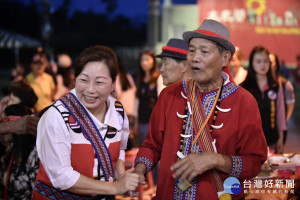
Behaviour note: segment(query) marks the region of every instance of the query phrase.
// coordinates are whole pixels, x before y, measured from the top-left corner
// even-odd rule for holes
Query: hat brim
[[[230,51],[231,52],[231,56],[233,56],[235,52],[235,47],[232,43],[227,40],[220,37],[219,37],[208,35],[193,31],[188,31],[183,33],[183,40],[187,42],[189,45],[190,40],[193,38],[201,38],[209,40],[214,42],[224,47],[225,49]]]
[[[170,57],[176,59],[185,60],[187,59],[186,55],[181,54],[177,53],[179,54],[170,53],[172,52],[163,51],[162,53],[155,56],[156,57],[160,58],[165,57]]]

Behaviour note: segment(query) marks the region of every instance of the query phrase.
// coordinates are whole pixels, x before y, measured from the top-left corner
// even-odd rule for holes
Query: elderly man
[[[180,39],[173,38],[168,41],[167,45],[162,47],[162,51],[160,54],[156,55],[156,57],[161,58],[162,62],[161,71],[160,69],[162,76],[164,85],[167,86],[173,83],[191,78],[191,73],[186,59],[188,52],[188,45],[184,40]]]
[[[187,60],[192,71],[192,79],[172,84],[163,90],[151,115],[148,136],[140,148],[135,163],[135,172],[140,173],[140,183],[144,182],[144,175],[151,170],[160,159],[160,165],[156,195],[157,199],[216,199],[230,196],[234,199],[239,199],[246,195],[241,187],[245,179],[249,180],[257,175],[261,169],[261,164],[267,159],[267,146],[261,126],[261,119],[256,101],[250,93],[230,81],[229,76],[222,71],[235,51],[235,47],[230,41],[228,29],[222,24],[213,20],[205,20],[197,30],[185,32],[182,37],[189,45]],[[236,183],[234,187],[226,185],[226,183]]]

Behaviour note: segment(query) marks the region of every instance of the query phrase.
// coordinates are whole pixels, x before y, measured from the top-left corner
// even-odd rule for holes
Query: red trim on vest
[[[223,36],[210,31],[204,30],[194,30],[194,32],[196,32],[211,36],[214,36],[222,38],[226,40],[229,40],[227,38]]]
[[[162,49],[162,51],[172,51],[173,52],[182,54],[186,55],[189,53],[187,52],[189,51],[178,48],[167,46],[163,46]]]

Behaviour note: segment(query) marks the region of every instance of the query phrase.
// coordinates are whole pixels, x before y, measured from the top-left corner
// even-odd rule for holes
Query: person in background
[[[229,63],[228,66],[229,68],[234,82],[238,85],[244,81],[247,75],[247,70],[244,69],[242,65],[243,55],[239,47],[235,47],[236,49],[236,51]]]
[[[147,135],[150,117],[153,109],[156,103],[158,96],[157,87],[158,87],[157,83],[157,79],[159,75],[159,71],[157,62],[155,58],[155,53],[151,50],[145,50],[140,54],[139,59],[139,68],[137,84],[137,88],[138,108],[138,115],[137,120],[135,124],[137,125],[138,129],[139,143],[139,147],[143,142]],[[134,129],[137,130],[137,128]]]
[[[14,134],[12,142],[6,146],[5,153],[1,155],[0,162],[0,176],[1,190],[3,194],[2,198],[7,199],[30,199],[39,164],[39,162],[35,146],[36,132],[33,134]],[[23,116],[27,116],[32,114],[32,110],[37,100],[37,97],[31,87],[26,82],[16,82],[11,85],[8,105],[5,109],[5,114],[12,122],[17,119]],[[10,128],[14,130],[14,127]],[[36,131],[36,126],[34,128]]]
[[[19,61],[16,65],[16,66],[12,71],[12,75],[11,80],[12,78],[12,83],[17,82],[18,82],[26,80],[25,77],[25,76],[27,73],[28,68],[29,68],[28,64],[24,61]]]
[[[57,82],[56,84],[56,73],[54,71],[53,67],[50,62],[50,57],[42,47],[38,47],[35,54],[34,55],[35,58],[39,58],[39,59],[41,62],[45,70],[43,71],[46,73],[51,76],[56,86]]]
[[[241,85],[243,87],[251,93],[255,98],[257,102],[260,112],[262,122],[262,126],[268,146],[273,150],[278,153],[283,153],[283,132],[287,130],[284,104],[284,96],[282,87],[272,75],[271,64],[269,57],[269,51],[263,46],[256,46],[251,50],[249,61],[248,74],[245,80]]]
[[[284,92],[285,108],[286,120],[289,120],[294,110],[295,104],[295,97],[294,88],[291,82],[284,77],[279,75],[279,68],[280,70],[279,60],[277,55],[273,53],[270,53],[269,57],[271,62],[271,66],[272,74],[273,78],[278,81],[279,84],[281,84]],[[285,144],[287,136],[287,129],[284,133],[283,143]]]
[[[186,56],[188,52],[188,45],[184,40],[175,38],[173,38],[168,41],[167,45],[162,47],[162,52],[159,54],[155,56],[162,59],[162,65],[160,71],[162,75],[163,80],[163,84],[167,86],[173,83],[191,78],[191,72],[186,59]]]
[[[65,95],[75,86],[75,79],[72,68],[72,61],[70,57],[67,53],[59,53],[57,56],[57,71],[56,75],[57,91],[55,95],[54,96],[54,100],[56,100]]]
[[[32,197],[33,200],[49,199],[53,198],[52,193],[45,192],[49,190],[64,199],[86,199],[90,198],[103,199],[114,199],[114,195],[119,194],[123,194],[135,190],[138,185],[138,174],[132,173],[133,169],[126,171],[124,163],[125,153],[129,132],[128,118],[123,108],[122,104],[110,95],[113,91],[115,87],[115,83],[118,72],[118,65],[116,55],[109,47],[103,46],[93,46],[83,50],[77,58],[75,69],[75,88],[68,94],[58,100],[45,111],[40,120],[38,126],[37,143],[37,149],[40,160],[40,165]]]
[[[156,199],[170,200],[175,199],[223,199],[231,196],[224,191],[223,183],[229,176],[238,178],[242,184],[245,179],[250,179],[258,175],[261,170],[261,166],[267,158],[267,146],[262,129],[260,116],[256,101],[251,94],[241,87],[230,81],[228,74],[222,71],[227,65],[236,48],[230,41],[229,31],[224,25],[216,21],[206,19],[197,30],[184,32],[182,37],[189,45],[187,60],[192,72],[192,79],[179,82],[167,86],[161,93],[150,118],[148,135],[140,148],[135,161],[135,172],[140,174],[140,182],[144,182],[145,174],[151,171],[160,159],[160,164],[156,195]],[[242,192],[238,194],[233,194],[232,199],[241,199],[246,195]]]
[[[38,100],[36,104],[35,103],[35,108],[36,112],[40,113],[42,110],[54,102],[54,95],[56,92],[56,87],[52,77],[49,74],[45,73],[45,65],[41,62],[40,57],[37,53],[33,58],[33,63],[32,61],[31,66],[32,72],[27,75],[26,78],[29,84],[33,89],[38,98]]]
[[[131,75],[131,74],[127,73],[126,69],[122,60],[118,57],[118,62],[119,72],[116,79],[116,87],[114,92],[114,96],[122,103],[126,114],[127,114],[129,122],[129,126],[130,132],[127,146],[127,150],[130,150],[133,146],[137,146],[137,144],[134,144],[134,135],[135,137],[134,130],[134,124],[136,120],[137,113],[136,112],[136,86],[134,80]]]

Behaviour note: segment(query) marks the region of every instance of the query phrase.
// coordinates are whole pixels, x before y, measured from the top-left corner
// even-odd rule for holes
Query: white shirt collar
[[[223,85],[225,85],[230,82],[229,75],[226,73],[222,71],[222,77],[224,78],[224,82]]]

